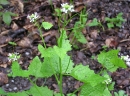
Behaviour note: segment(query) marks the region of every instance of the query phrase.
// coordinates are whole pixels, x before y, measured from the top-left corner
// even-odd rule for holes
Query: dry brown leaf
[[[98,30],[92,30],[91,34],[90,32],[91,38],[96,39],[98,34]]]
[[[117,39],[111,38],[107,38],[105,42],[105,43],[107,47],[117,47],[118,43]]]
[[[0,84],[4,84],[8,83],[8,79],[7,75],[2,72],[0,72]]]
[[[13,23],[11,26],[13,30],[17,30],[19,28],[17,24],[14,22]]]
[[[31,44],[32,42],[29,38],[25,37],[23,39],[18,42],[17,41],[17,45],[24,48],[29,47],[31,47]]]
[[[24,10],[24,5],[22,1],[23,0],[10,0],[10,5],[15,7],[18,8],[21,13],[25,12],[24,11],[23,8]]]

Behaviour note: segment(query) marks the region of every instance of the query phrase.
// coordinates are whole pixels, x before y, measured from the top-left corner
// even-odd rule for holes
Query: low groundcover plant
[[[102,69],[99,73],[95,73],[93,69],[92,71],[87,64],[87,67],[80,63],[80,64],[74,66],[74,64],[72,60],[71,61],[71,56],[68,55],[67,52],[72,50],[72,46],[69,41],[67,35],[66,28],[65,28],[67,23],[66,23],[61,27],[59,29],[60,35],[58,39],[57,40],[57,45],[50,47],[47,48],[43,38],[41,29],[43,28],[47,30],[51,28],[53,26],[51,23],[47,22],[42,22],[42,24],[36,21],[39,17],[38,13],[33,13],[35,14],[29,15],[27,17],[34,25],[38,27],[42,41],[43,44],[39,44],[38,47],[39,52],[41,53],[41,57],[35,56],[37,57],[34,57],[28,68],[28,70],[22,70],[18,61],[16,60],[20,58],[20,54],[17,53],[9,54],[9,61],[13,62],[12,63],[11,69],[12,71],[8,76],[14,77],[19,76],[28,78],[32,84],[32,87],[28,90],[20,92],[15,93],[11,92],[7,92],[5,93],[1,88],[0,92],[1,94],[9,96],[59,96],[66,96],[64,95],[71,96],[76,96],[76,92],[80,91],[80,96],[112,96],[110,92],[114,89],[114,84],[115,84],[112,80],[111,76],[107,73],[110,72],[114,72],[119,68],[126,68],[126,65],[123,60],[118,57],[118,55],[119,51],[117,50],[103,51],[99,54],[97,58],[98,62],[102,65]],[[65,75],[70,76],[83,83],[84,84],[77,89],[72,93],[64,94],[63,93],[62,85],[63,83],[63,76],[67,76]],[[47,78],[53,76],[54,76],[57,82],[60,92],[56,93],[48,88],[47,86],[43,86],[39,87],[35,82],[30,79],[30,76],[34,76],[36,79],[40,77],[41,78]],[[63,7],[62,11],[66,14],[68,11],[73,12],[73,6],[66,3],[61,5]],[[77,23],[83,24],[85,23],[81,20]],[[44,59],[42,62],[40,58]],[[83,42],[86,43],[86,41]]]

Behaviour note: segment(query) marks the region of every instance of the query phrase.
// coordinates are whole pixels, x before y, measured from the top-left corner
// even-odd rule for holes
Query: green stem
[[[34,86],[41,96],[43,96],[43,95],[37,87],[36,84],[34,84],[32,80],[28,77],[29,80]]]
[[[70,58],[66,69],[64,73],[66,73],[67,70],[70,64],[70,60],[71,60]]]
[[[62,83],[62,77],[63,79],[62,75],[63,77],[62,72],[62,67],[61,58],[59,58],[59,62],[60,70],[60,82],[58,84],[60,90],[61,96],[63,96]]]
[[[81,89],[83,86],[81,86],[73,92],[70,96],[71,96]]]
[[[36,21],[35,24],[37,26],[40,33],[40,38],[41,36],[42,42],[43,44],[45,49],[46,49],[46,45],[42,35],[41,27]]]

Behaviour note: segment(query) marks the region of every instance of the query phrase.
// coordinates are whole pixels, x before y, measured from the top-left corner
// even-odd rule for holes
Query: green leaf
[[[103,95],[104,96],[112,96],[109,90],[107,89],[109,88],[105,88]]]
[[[6,93],[1,87],[0,89],[0,94],[2,95],[6,95]]]
[[[97,19],[98,18],[94,18],[92,22],[87,25],[91,27],[92,26],[98,26],[99,24],[99,23]]]
[[[107,23],[107,25],[109,29],[114,27],[114,24],[112,23]]]
[[[59,67],[60,63],[59,60],[59,56],[55,54],[56,55],[52,55],[52,57],[44,58],[44,61],[42,65],[41,72],[42,72],[44,77],[49,77],[56,73],[60,73],[60,65]],[[62,73],[66,73],[64,72],[69,73],[70,73],[73,68],[73,64],[74,65],[72,61],[71,59],[70,61],[70,57],[66,55],[65,55],[61,62],[62,68]]]
[[[119,90],[117,94],[117,92],[114,92],[114,95],[117,96],[129,96],[126,94],[125,93],[123,90]]]
[[[38,48],[39,52],[40,50],[41,56],[42,57],[52,57],[50,56],[54,55],[54,51],[53,48],[50,47],[46,49],[41,45],[39,43]]]
[[[9,4],[10,3],[6,0],[0,0],[0,4],[7,5],[5,4]]]
[[[11,17],[10,12],[7,12],[3,13],[3,21],[8,25],[10,25],[11,21]]]
[[[48,87],[43,87],[33,86],[33,88],[32,86],[30,90],[27,90],[27,93],[30,94],[27,96],[31,96],[30,95],[33,96],[53,96],[53,91],[47,88]],[[21,94],[20,96],[22,96]]]
[[[18,76],[27,77],[29,76],[29,72],[27,70],[23,70],[21,69],[19,64],[17,63],[19,62],[14,61],[16,62],[13,62],[11,67],[13,75],[12,73],[13,78],[14,77]]]
[[[8,95],[6,96],[30,96],[25,92],[27,91],[21,91],[23,92],[19,92],[15,93],[16,92],[12,93],[11,91],[11,93],[7,93]]]
[[[59,8],[55,8],[56,15],[55,13],[56,16],[61,16],[61,10]]]
[[[101,63],[103,66],[104,67],[107,68],[109,71],[113,72],[117,70],[117,68],[122,67],[125,68],[125,65],[122,63],[123,60],[120,60],[121,61],[119,65],[118,64],[116,64],[118,61],[115,61],[115,60],[119,60],[118,54],[119,50],[111,50],[107,52],[102,52],[98,55],[98,58],[97,58],[99,63]],[[114,60],[114,59],[116,59]],[[118,59],[117,59],[118,58]]]
[[[46,22],[42,22],[42,27],[47,30],[49,29],[53,26],[52,23]]]
[[[0,4],[0,9],[4,9],[3,8]]]
[[[88,43],[87,42],[86,38],[85,37],[82,32],[77,32],[75,29],[74,31],[74,35],[78,41],[84,44]]]
[[[59,39],[58,37],[58,41],[57,44],[58,42],[58,47],[63,48],[66,52],[71,50],[71,44],[70,44],[68,39],[67,41],[67,38],[66,31],[63,29],[60,30],[61,33]]]
[[[114,58],[110,60],[111,63],[112,61],[113,65],[123,68],[127,68],[126,64],[125,63],[122,59],[118,58]]]
[[[80,96],[81,95],[82,96],[104,96],[103,93],[104,95],[104,91],[106,87],[107,86],[103,84],[99,84],[93,87],[89,84],[84,84],[81,90]]]
[[[68,93],[67,96],[77,96],[74,94],[72,95],[72,93]]]
[[[14,42],[7,42],[11,45],[15,46],[18,45]]]
[[[61,96],[61,93],[54,93],[54,96]],[[65,96],[63,93],[62,96]]]
[[[41,67],[42,66],[40,61],[38,57],[36,56],[30,64],[28,68],[28,70],[22,70],[19,64],[17,63],[19,62],[13,62],[11,69],[12,69],[13,74],[12,75],[13,77],[20,76],[25,77],[29,77],[29,75],[32,75],[36,77],[43,77],[43,75],[40,71]]]
[[[89,83],[91,86],[95,86],[100,83],[104,81],[105,80],[107,79],[104,77],[99,76],[101,75],[95,74],[93,70],[90,70],[88,66],[84,66],[80,64],[80,65],[77,66],[72,70],[71,75],[73,77],[76,79],[85,83]]]
[[[43,77],[43,74],[40,72],[41,68],[42,65],[40,60],[38,56],[36,56],[30,64],[28,68],[28,70],[29,74],[34,76],[37,77]]]

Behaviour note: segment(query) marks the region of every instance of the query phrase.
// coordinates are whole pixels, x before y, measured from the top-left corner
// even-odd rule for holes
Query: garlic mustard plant
[[[72,5],[67,4],[69,3],[63,3],[65,4],[61,4],[62,8],[61,11],[65,13],[72,12],[74,12],[74,6]]]
[[[13,61],[17,61],[20,57],[19,53],[15,52],[14,53],[10,53],[8,54],[8,58],[9,62]]]
[[[35,14],[29,15],[27,17],[30,21],[31,22],[35,22],[35,19],[36,21],[39,17],[38,13],[37,12],[33,13]]]

